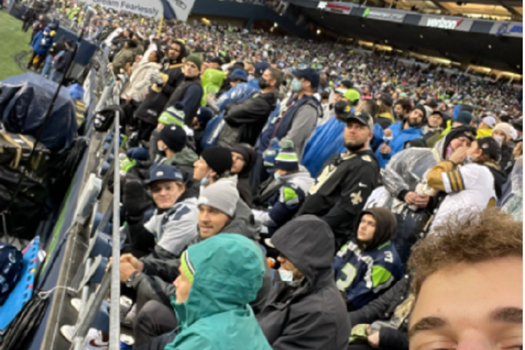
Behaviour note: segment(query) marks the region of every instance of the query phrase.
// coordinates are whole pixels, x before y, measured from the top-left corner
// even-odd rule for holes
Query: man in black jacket
[[[372,191],[378,186],[379,176],[379,166],[374,154],[369,148],[369,143],[373,135],[373,119],[367,112],[358,112],[352,114],[348,105],[348,115],[340,116],[347,124],[344,133],[344,142],[348,152],[340,154],[335,154],[326,161],[320,174],[312,186],[306,199],[299,211],[298,215],[311,214],[318,216],[328,223],[334,233],[337,250],[350,239],[357,218]]]
[[[51,78],[54,82],[59,83],[67,72],[68,67],[72,58],[72,53],[71,49],[73,44],[71,41],[66,41],[64,50],[56,56],[56,60],[54,64],[54,67],[51,73]]]
[[[348,315],[351,326],[355,332],[363,326],[367,336],[366,342],[353,342],[349,344],[348,350],[373,350],[373,348],[385,349],[408,350],[408,323],[409,317],[415,298],[410,292],[410,284],[411,278],[406,274],[403,279],[399,280],[392,288],[366,306],[356,311],[352,311]]]
[[[332,267],[332,258],[334,254],[333,235],[326,223],[311,214],[294,219],[283,226],[271,237],[271,242],[280,253],[278,259],[280,263],[279,278],[269,296],[267,304],[256,317],[262,330],[274,350],[297,350],[301,349],[320,350],[346,350],[350,331],[350,327],[343,299],[336,287]]]
[[[247,143],[254,146],[269,116],[276,107],[277,99],[276,91],[283,81],[283,73],[279,70],[275,68],[268,68],[259,79],[259,85],[262,91],[238,103],[232,103],[226,107],[224,118],[225,124],[224,128],[219,137],[218,144],[224,147],[232,147],[238,143]]]
[[[135,117],[139,120],[139,128],[141,132],[139,139],[149,140],[151,133],[157,125],[158,118],[165,107],[170,97],[178,86],[184,79],[184,75],[182,71],[183,64],[182,60],[186,55],[186,49],[183,43],[179,41],[173,41],[170,45],[168,53],[168,62],[164,63],[161,73],[152,75],[151,80],[152,84],[145,99],[140,105],[135,113]]]

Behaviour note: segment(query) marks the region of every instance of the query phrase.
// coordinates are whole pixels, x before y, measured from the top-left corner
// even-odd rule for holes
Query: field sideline
[[[0,81],[8,77],[24,73],[14,61],[14,56],[22,51],[30,51],[29,42],[31,33],[31,29],[26,33],[21,32],[22,22],[11,16],[4,10],[0,10]]]

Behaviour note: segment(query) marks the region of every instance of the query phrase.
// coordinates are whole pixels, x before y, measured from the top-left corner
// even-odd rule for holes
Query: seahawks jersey
[[[376,298],[394,284],[395,282],[403,277],[403,269],[401,261],[393,244],[389,241],[369,251],[361,251],[354,241],[350,241],[343,246],[334,259],[334,268],[337,288],[346,294],[348,301],[357,309],[361,308]]]

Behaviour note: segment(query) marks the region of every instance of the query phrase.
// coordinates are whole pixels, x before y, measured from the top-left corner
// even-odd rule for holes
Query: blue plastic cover
[[[7,131],[37,137],[38,130],[43,123],[45,116],[58,84],[32,72],[8,78],[0,83],[0,117]],[[60,92],[40,140],[44,146],[52,150],[58,150],[69,147],[77,133],[77,128],[74,104],[67,89],[63,87]]]

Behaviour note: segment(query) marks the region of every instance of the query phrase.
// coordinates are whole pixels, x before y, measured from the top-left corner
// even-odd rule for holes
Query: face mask
[[[276,172],[274,172],[273,176],[275,177],[273,178],[279,182],[282,180],[280,179],[282,179],[280,174]]]
[[[281,280],[284,282],[289,283],[293,282],[293,271],[287,270],[281,268],[278,270]]]
[[[500,136],[493,136],[493,137],[498,143],[500,147],[502,146],[503,142],[503,138]]]
[[[302,89],[302,82],[299,80],[294,78],[291,84],[291,88],[294,93],[297,93],[301,91]]]
[[[258,80],[258,84],[261,89],[264,89],[268,87],[268,82],[262,77],[261,76]]]

